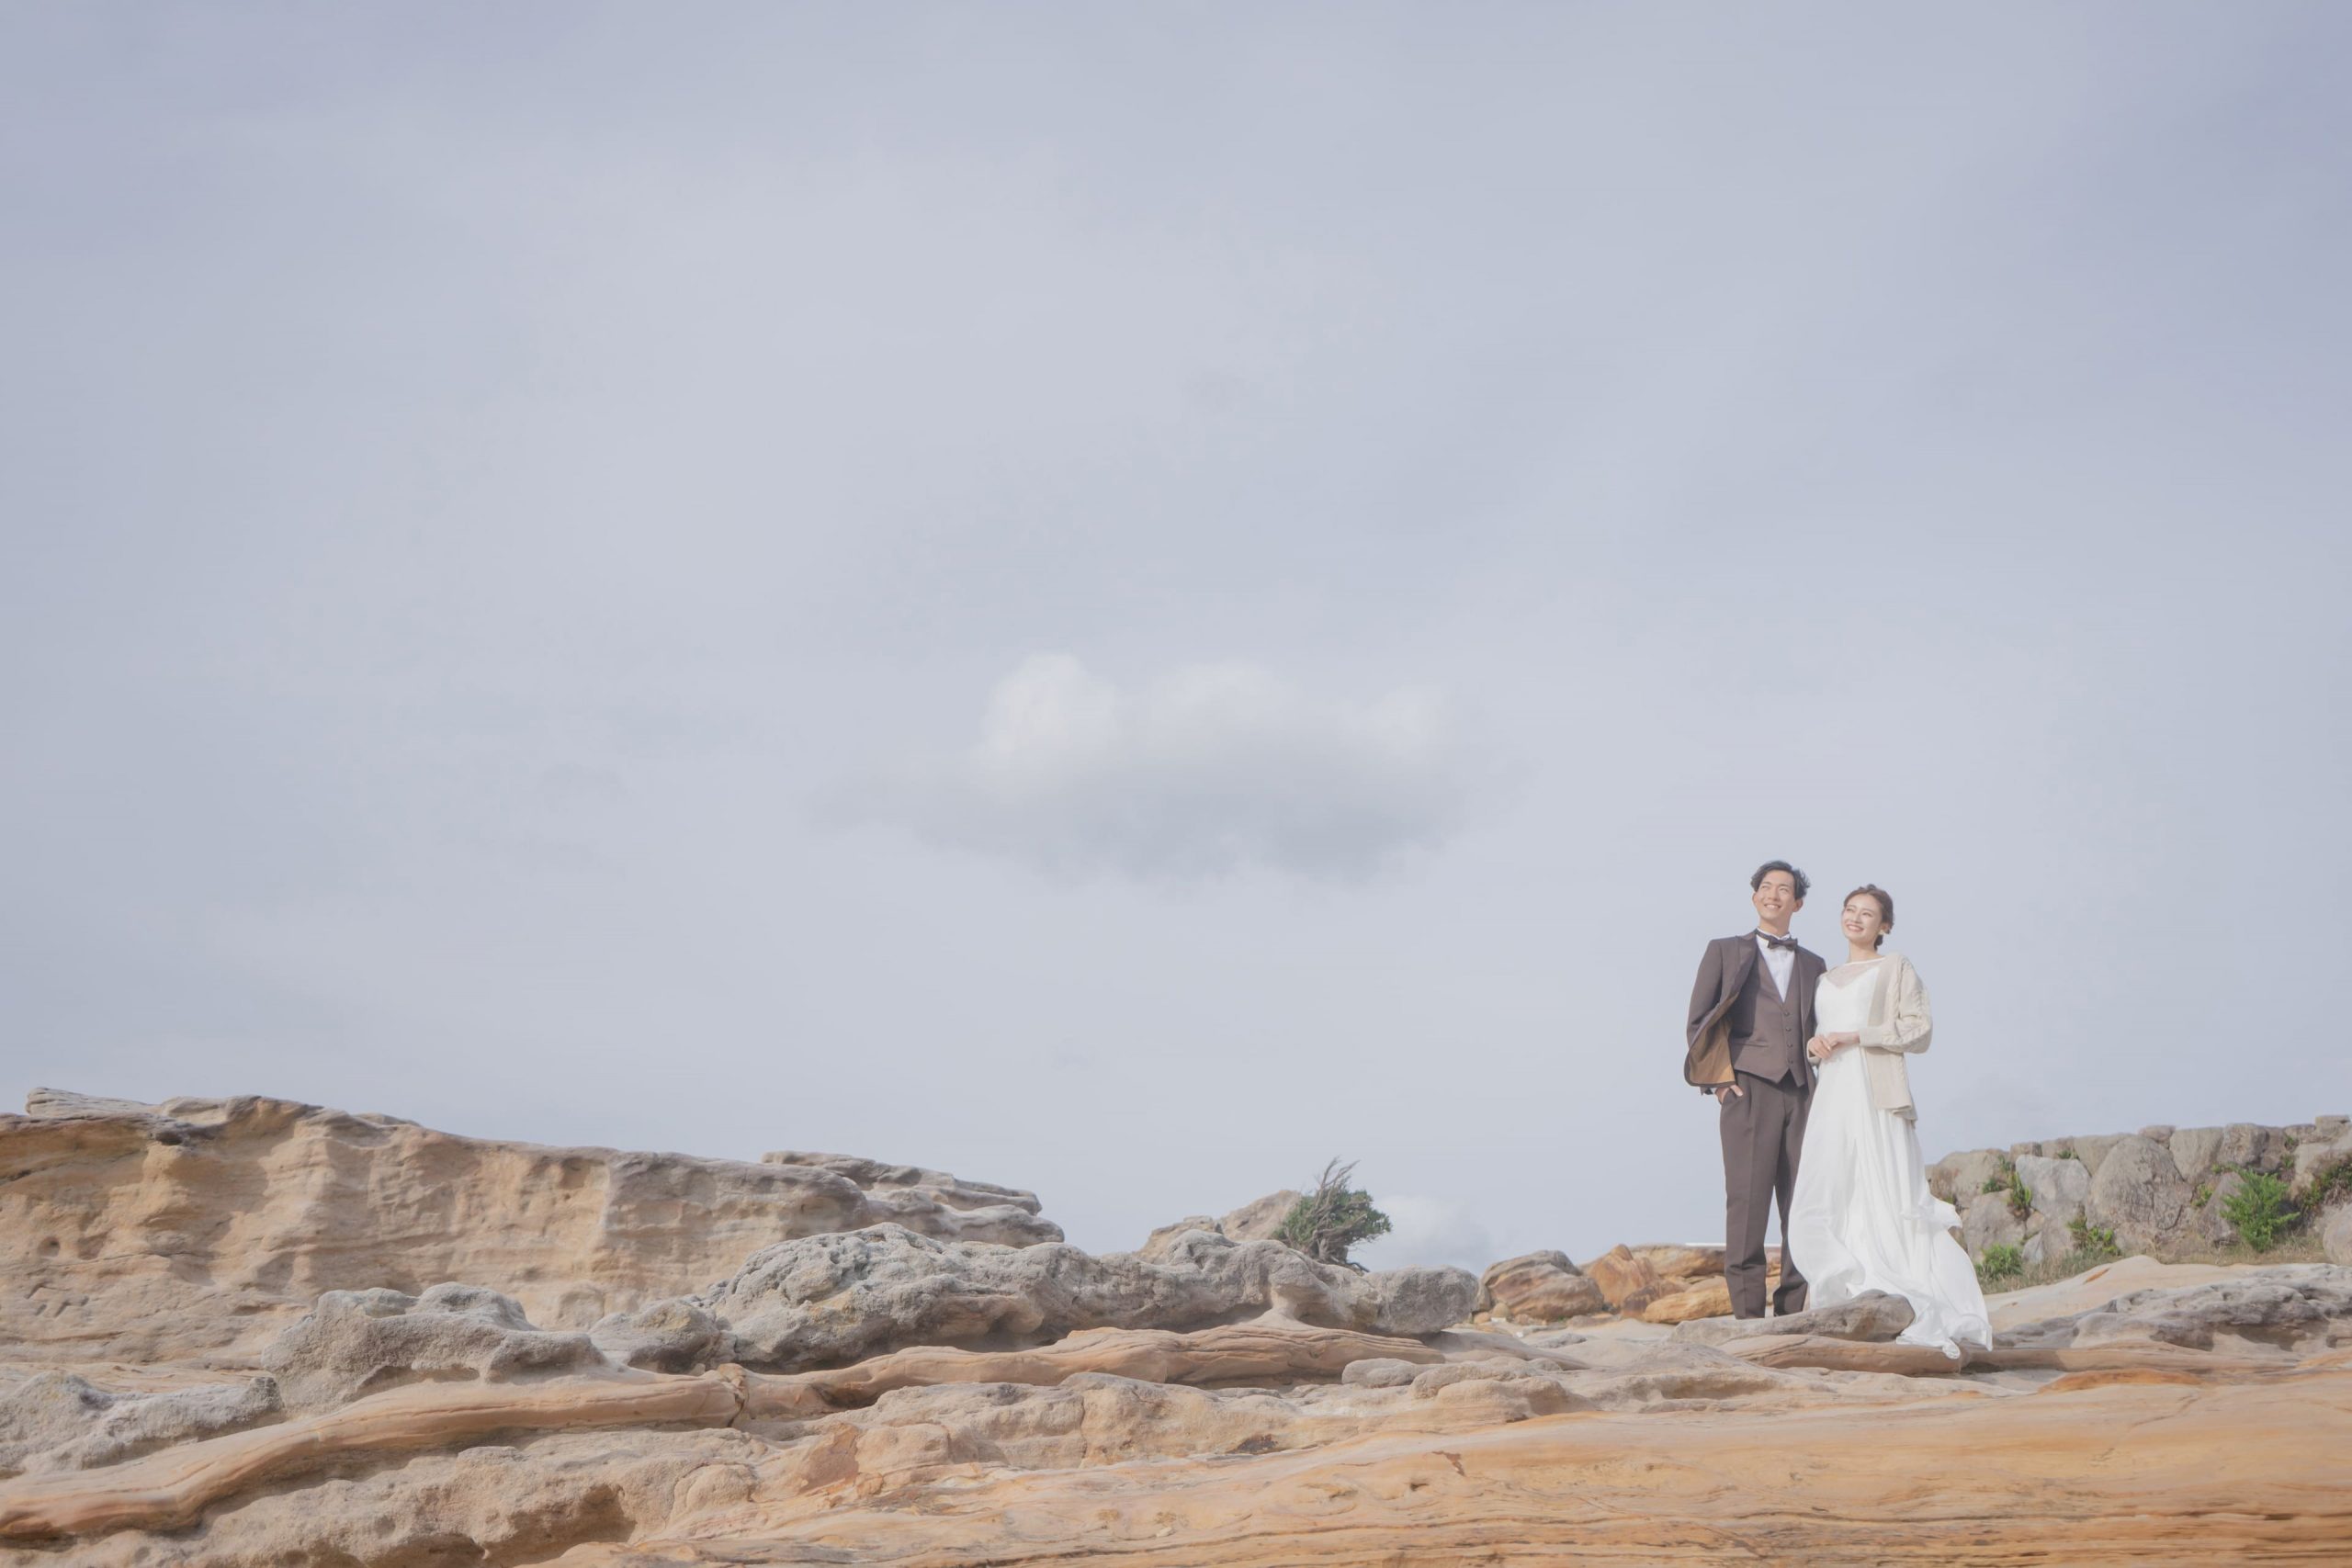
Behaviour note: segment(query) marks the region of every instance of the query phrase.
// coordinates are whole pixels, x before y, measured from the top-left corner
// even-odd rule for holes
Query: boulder
[[[409,1382],[470,1378],[501,1382],[606,1368],[605,1359],[585,1333],[543,1331],[532,1325],[514,1299],[481,1287],[446,1282],[415,1296],[390,1290],[326,1292],[309,1314],[287,1328],[261,1358],[264,1368],[276,1375],[288,1409],[314,1411]]]
[[[2194,1182],[2203,1178],[2213,1168],[2222,1139],[2223,1129],[2219,1127],[2177,1129],[2168,1142],[2168,1149],[2182,1179]]]
[[[1217,1222],[1217,1231],[1230,1241],[1243,1242],[1276,1239],[1283,1222],[1304,1195],[1295,1190],[1283,1190],[1260,1198],[1228,1213]]]
[[[2006,1199],[2001,1194],[1984,1194],[1984,1200],[1972,1205],[1963,1214],[1962,1244],[1972,1258],[1981,1259],[1987,1248],[1996,1245],[2021,1246],[2028,1235],[2025,1219],[2015,1215]]]
[[[2151,1140],[2131,1135],[2117,1141],[2096,1170],[2090,1185],[2085,1209],[2090,1223],[2113,1230],[2119,1246],[2126,1252],[2154,1252],[2165,1247],[2181,1234],[2194,1190],[2180,1175],[2166,1147]]]
[[[1272,1313],[1312,1325],[1402,1336],[1433,1333],[1468,1317],[1476,1298],[1477,1279],[1458,1269],[1410,1268],[1370,1275],[1313,1260],[1275,1242],[1237,1243],[1200,1230],[1179,1236],[1163,1260],[1122,1253],[1095,1258],[1066,1244],[1018,1248],[938,1241],[890,1224],[794,1241],[763,1249],[700,1302],[731,1329],[732,1359],[765,1370],[793,1371],[838,1365],[908,1346],[1003,1347],[1048,1343],[1081,1327],[1195,1329]]]
[[[2332,1140],[2319,1137],[2299,1144],[2293,1155],[2292,1173],[2290,1181],[2291,1190],[2299,1195],[2309,1191],[2321,1175],[2339,1166],[2352,1165],[2352,1133],[2343,1133]]]
[[[2080,1159],[2020,1155],[2016,1160],[2016,1168],[2032,1196],[2032,1210],[2038,1220],[2030,1223],[2036,1228],[2052,1229],[2063,1234],[2071,1222],[2082,1215],[2091,1185],[2091,1176]]]
[[[1525,1324],[1555,1323],[1606,1310],[1608,1304],[1596,1282],[1583,1275],[1565,1254],[1555,1251],[1542,1251],[1492,1264],[1481,1278],[1481,1299],[1491,1303],[1489,1308],[1513,1321]]]
[[[283,1406],[277,1380],[263,1374],[232,1384],[208,1384],[148,1393],[108,1391],[66,1371],[45,1371],[0,1391],[0,1476],[80,1469],[111,1464],[170,1444],[201,1438],[254,1425],[277,1416]]]
[[[1195,1214],[1153,1230],[1136,1254],[1154,1260],[1164,1260],[1172,1254],[1178,1239],[1190,1231],[1199,1231],[1237,1242],[1276,1239],[1283,1223],[1303,1195],[1286,1189],[1263,1196],[1216,1219]]]
[[[1670,1285],[1679,1283],[1688,1284],[1724,1275],[1725,1250],[1722,1246],[1672,1244],[1634,1247],[1630,1249],[1635,1257],[1649,1264],[1661,1280]]]
[[[2331,1264],[2352,1267],[2352,1202],[2342,1202],[2326,1211],[2318,1222],[2324,1254]]]
[[[1972,1150],[1950,1155],[1927,1169],[1928,1184],[1934,1193],[1965,1213],[1983,1190],[1984,1181],[1999,1173],[2001,1156],[1997,1150]]]
[[[2100,1134],[2056,1141],[2047,1152],[2054,1156],[2069,1149],[2082,1162],[2094,1178],[2110,1152],[2121,1144],[2128,1135]]]
[[[1871,1291],[1841,1303],[1759,1319],[1720,1318],[1682,1323],[1675,1328],[1673,1337],[1678,1342],[1713,1346],[1760,1336],[1806,1336],[1869,1342],[1891,1342],[1911,1325],[1916,1314],[1905,1298]]]
[[[1657,1270],[1646,1261],[1635,1256],[1629,1247],[1622,1244],[1584,1265],[1582,1272],[1592,1280],[1611,1310],[1634,1316],[1668,1292]]]
[[[1656,1299],[1640,1313],[1643,1321],[1663,1325],[1677,1325],[1705,1318],[1728,1316],[1733,1309],[1726,1278],[1719,1275]]]
[[[2205,1194],[2205,1202],[2199,1204],[2193,1190],[2186,1224],[2187,1234],[2205,1245],[2217,1250],[2235,1245],[2241,1240],[2233,1224],[2228,1220],[2226,1200],[2240,1193],[2245,1185],[2244,1178],[2235,1170],[2220,1172],[2196,1184]]]
[[[2222,1138],[2214,1155],[2214,1165],[2276,1171],[2283,1156],[2285,1134],[2279,1130],[2249,1123],[2232,1123],[2223,1128]]]

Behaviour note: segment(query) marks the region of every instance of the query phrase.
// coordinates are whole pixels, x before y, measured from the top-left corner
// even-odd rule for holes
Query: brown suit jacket
[[[1734,1080],[1729,1039],[1731,1006],[1760,961],[1753,929],[1740,935],[1711,941],[1702,955],[1689,1009],[1685,1081],[1709,1092]],[[1815,989],[1827,964],[1820,956],[1800,945],[1795,952],[1790,984],[1799,1009],[1800,1041],[1809,1040],[1815,1032]],[[1804,1066],[1809,1087],[1815,1067],[1808,1059]]]

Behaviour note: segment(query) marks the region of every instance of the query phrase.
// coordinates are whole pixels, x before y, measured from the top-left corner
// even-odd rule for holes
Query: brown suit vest
[[[1801,1086],[1806,1082],[1800,1022],[1801,1010],[1797,998],[1779,997],[1759,954],[1727,1012],[1729,1051],[1735,1070],[1770,1080],[1786,1078]],[[1792,965],[1792,987],[1798,983],[1800,966]]]

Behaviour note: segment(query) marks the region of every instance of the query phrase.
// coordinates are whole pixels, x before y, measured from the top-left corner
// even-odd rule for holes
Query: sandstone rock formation
[[[1198,1328],[1272,1312],[1303,1323],[1395,1335],[1431,1334],[1468,1316],[1476,1299],[1476,1280],[1458,1269],[1410,1269],[1369,1275],[1314,1261],[1274,1242],[1235,1243],[1204,1231],[1185,1232],[1159,1262],[1125,1253],[1095,1258],[1066,1245],[1015,1248],[936,1241],[891,1225],[778,1244],[757,1254],[705,1301],[732,1328],[733,1359],[762,1369],[792,1370],[839,1363],[912,1344],[978,1347],[1049,1342],[1077,1329],[1111,1325],[1159,1328]]]
[[[949,1567],[1102,1560],[1165,1566],[1750,1560],[1951,1562],[2326,1560],[2352,1531],[2352,1267],[2173,1268],[2137,1258],[1995,1301],[1997,1343],[1959,1362],[1897,1341],[1908,1305],[1882,1296],[1760,1323],[1645,1321],[1622,1312],[1577,1315],[1564,1327],[1464,1325],[1480,1283],[1458,1269],[1331,1269],[1277,1245],[1187,1226],[1151,1257],[978,1242],[870,1216],[903,1201],[959,1215],[1033,1212],[933,1170],[796,1154],[751,1168],[848,1187],[839,1231],[761,1243],[711,1283],[644,1262],[630,1303],[586,1320],[542,1321],[496,1258],[547,1259],[548,1200],[504,1223],[461,1193],[445,1202],[484,1216],[462,1257],[486,1271],[469,1282],[349,1286],[252,1314],[267,1332],[175,1329],[136,1361],[107,1279],[152,1304],[153,1278],[181,1279],[188,1321],[216,1301],[197,1271],[141,1272],[146,1236],[202,1230],[176,1154],[151,1152],[153,1192],[101,1152],[69,1235],[100,1237],[96,1300],[25,1285],[49,1323],[36,1340],[0,1340],[0,1564],[7,1568],[424,1568],[462,1563],[607,1568],[787,1562]],[[1561,1254],[1532,1254],[1487,1271],[1491,1300],[1564,1301],[1577,1282],[1652,1314],[1722,1280],[1718,1248],[1623,1247],[1579,1270]],[[342,1255],[417,1256],[413,1208],[342,1206]],[[0,1209],[0,1245],[27,1258],[77,1200],[54,1164],[39,1203]],[[378,1143],[328,1151],[399,1192]],[[2086,1180],[2146,1162],[2129,1138],[2108,1142]],[[707,1182],[680,1182],[689,1220],[712,1213]],[[117,1105],[74,1112],[109,1124],[155,1114]],[[473,1167],[502,1182],[536,1150]],[[439,1134],[377,1129],[431,1156]],[[285,1141],[317,1145],[323,1134],[294,1116]]]
[[[1480,1279],[1479,1306],[1513,1322],[1534,1324],[1557,1322],[1606,1310],[1608,1304],[1598,1285],[1583,1274],[1564,1253],[1544,1250],[1490,1265]]]
[[[1282,1190],[1259,1198],[1215,1220],[1204,1215],[1190,1216],[1155,1229],[1137,1251],[1139,1256],[1157,1260],[1169,1255],[1180,1237],[1190,1231],[1200,1231],[1238,1242],[1275,1239],[1283,1224],[1302,1195],[1295,1190]]]
[[[264,1099],[175,1100],[153,1107],[37,1089],[24,1117],[0,1117],[0,1271],[14,1287],[0,1294],[0,1343],[51,1347],[54,1355],[150,1361],[206,1354],[246,1359],[324,1292],[384,1288],[413,1295],[436,1283],[462,1280],[514,1296],[535,1323],[571,1328],[726,1278],[752,1253],[775,1242],[886,1222],[945,1238],[1022,1245],[1060,1240],[1028,1194],[944,1179],[862,1189],[853,1174],[820,1167],[505,1143],[453,1136],[406,1122]],[[976,1195],[1001,1201],[959,1207]]]

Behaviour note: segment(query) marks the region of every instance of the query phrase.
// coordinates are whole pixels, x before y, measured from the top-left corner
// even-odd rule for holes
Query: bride
[[[1904,1054],[1926,1050],[1930,1032],[1928,996],[1908,959],[1880,950],[1894,923],[1893,899],[1884,890],[1868,885],[1847,897],[1839,920],[1849,944],[1849,961],[1825,973],[1816,988],[1816,1029],[1806,1053],[1818,1065],[1785,1232],[1788,1250],[1810,1283],[1809,1307],[1835,1305],[1871,1290],[1902,1295],[1916,1314],[1900,1341],[1936,1347],[1956,1360],[1962,1358],[1961,1341],[1990,1348],[1988,1313],[1971,1262],[1950,1231],[1960,1224],[1956,1211],[1928,1191],[1918,1144]]]

